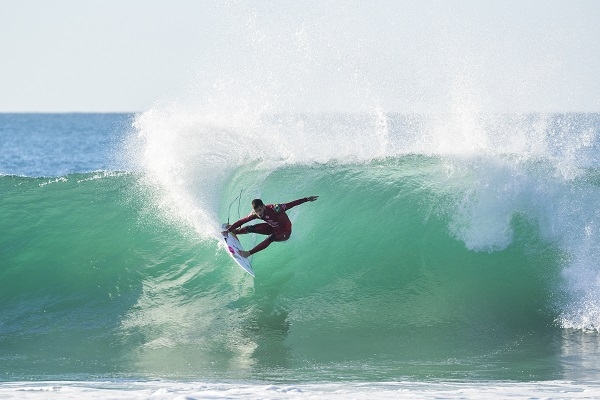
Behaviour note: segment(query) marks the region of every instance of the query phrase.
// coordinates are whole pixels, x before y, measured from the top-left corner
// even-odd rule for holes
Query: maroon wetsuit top
[[[277,204],[271,204],[265,205],[263,217],[259,219],[264,220],[267,224],[260,224],[241,229],[236,233],[256,233],[269,235],[268,238],[254,248],[249,251],[253,254],[264,249],[273,241],[284,241],[288,239],[291,234],[292,226],[291,222],[285,211],[293,207],[308,201],[308,197],[287,203]],[[255,219],[259,218],[254,211],[246,217],[236,222],[228,228],[228,231],[233,232],[244,224]]]
[[[265,205],[265,209],[263,217],[259,219],[264,220],[267,224],[273,228],[274,233],[283,232],[290,233],[292,228],[291,222],[285,211],[290,209],[293,207],[308,201],[307,197],[287,203],[277,204],[269,204]],[[246,217],[236,222],[227,229],[231,232],[248,222],[259,218],[253,211]]]

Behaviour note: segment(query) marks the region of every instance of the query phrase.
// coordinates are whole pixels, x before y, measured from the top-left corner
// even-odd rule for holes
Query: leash
[[[238,220],[240,217],[240,213],[241,197],[243,190],[243,188],[240,192],[240,194],[230,203],[228,211],[228,216],[227,223],[229,226],[230,220],[230,214],[232,205],[234,204],[237,199],[238,203]]]

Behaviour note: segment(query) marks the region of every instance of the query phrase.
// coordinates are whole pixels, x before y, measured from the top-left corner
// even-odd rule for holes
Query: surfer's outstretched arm
[[[293,201],[288,203],[284,203],[279,205],[283,211],[289,210],[291,208],[306,202],[312,202],[317,200],[319,196],[309,196],[311,197],[307,197]]]

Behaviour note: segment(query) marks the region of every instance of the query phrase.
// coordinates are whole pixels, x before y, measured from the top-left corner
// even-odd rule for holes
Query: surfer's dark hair
[[[256,199],[252,200],[252,205],[253,209],[256,209],[257,207],[264,206],[264,204],[262,200],[260,199]]]

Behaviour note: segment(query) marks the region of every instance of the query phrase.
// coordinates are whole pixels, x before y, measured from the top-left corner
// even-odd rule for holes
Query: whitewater
[[[370,113],[277,114],[272,112],[206,113],[173,103],[136,114],[0,114],[1,153],[0,158],[0,392],[4,398],[305,398],[310,397],[475,398],[504,396],[598,398],[600,302],[599,294],[599,114],[492,115],[464,113],[433,115]],[[253,257],[256,279],[241,271],[229,257],[219,235],[220,223],[247,215],[252,198],[281,202],[318,194],[318,201],[289,211],[294,233],[286,243],[276,243]],[[249,235],[241,238],[248,248],[262,239]]]

